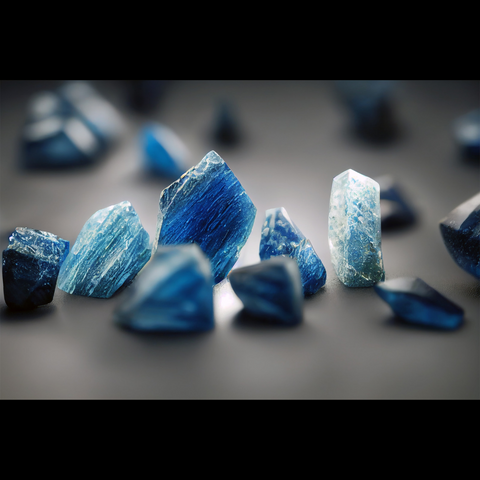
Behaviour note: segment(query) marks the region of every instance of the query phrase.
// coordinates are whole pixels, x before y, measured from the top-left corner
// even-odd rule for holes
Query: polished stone
[[[215,283],[222,281],[239,258],[240,252],[250,235],[256,215],[256,208],[238,180],[222,158],[216,152],[210,151],[197,166],[191,168],[178,180],[162,191],[159,201],[159,210],[157,218],[157,230],[154,248],[158,245],[176,245],[188,243],[197,243],[210,260]]]
[[[266,219],[263,225],[261,237],[259,254],[261,260],[266,260],[274,256],[289,256],[297,261],[302,281],[303,292],[305,296],[314,294],[326,283],[326,270],[321,260],[315,251],[311,243],[302,233],[290,218],[286,210],[283,207],[266,210]]]
[[[125,290],[122,302],[116,310],[114,315],[116,323],[133,330],[144,331],[202,331],[214,328],[213,285],[210,263],[201,250],[196,244],[175,246],[160,246],[152,259],[129,288]]]
[[[144,161],[147,171],[156,175],[168,177],[176,179],[185,173],[189,169],[187,159],[189,155],[188,149],[179,137],[171,129],[164,125],[156,123],[151,123],[144,126],[140,134],[140,141],[141,147],[144,157]]]
[[[468,158],[480,158],[480,109],[476,109],[456,119],[453,124],[454,136],[458,146],[462,154],[463,155]]]
[[[366,287],[371,286],[385,278],[381,245],[380,191],[378,183],[370,178],[353,170],[349,169],[333,179],[328,222],[328,237],[332,263],[338,278],[348,287]]]
[[[441,329],[446,329],[450,330],[458,328],[463,321],[464,313],[463,309],[452,302],[422,280],[418,278],[403,277],[376,284],[374,288],[377,294],[386,302],[390,305],[394,313],[408,322]]]
[[[69,251],[69,242],[48,232],[21,227],[17,227],[14,232],[10,235],[8,248],[3,251],[2,268],[5,302],[11,309],[29,309],[50,303],[53,299],[59,270]]]
[[[150,258],[151,252],[148,234],[143,227],[138,216],[130,202],[125,201],[98,211],[90,217],[81,230],[72,249],[62,265],[58,279],[58,287],[67,293],[102,298],[109,298],[119,289],[129,284]]]
[[[448,251],[457,264],[466,271],[477,278],[480,278],[480,192],[457,207],[446,217],[440,221],[440,229],[442,237]]]
[[[245,311],[251,315],[267,322],[289,325],[297,324],[303,320],[303,293],[301,280],[297,262],[293,258],[280,256],[264,260],[257,264],[232,270],[228,277],[235,293],[243,303]]]

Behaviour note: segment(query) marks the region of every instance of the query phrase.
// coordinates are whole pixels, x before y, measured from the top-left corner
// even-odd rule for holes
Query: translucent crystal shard
[[[459,266],[477,278],[480,278],[480,193],[474,196],[454,209],[448,216],[441,220],[440,225],[440,230],[445,244],[449,253]]]
[[[259,255],[261,260],[266,260],[273,256],[287,256],[293,258],[297,261],[302,281],[303,292],[305,296],[314,294],[326,283],[326,272],[325,267],[313,248],[311,243],[291,220],[286,210],[283,207],[266,210],[266,219],[263,225],[262,230]]]
[[[48,304],[52,301],[60,267],[69,251],[69,242],[58,237],[48,232],[21,227],[17,227],[15,231],[9,236],[9,245],[3,252],[2,269],[5,301],[10,308],[19,309],[30,309],[40,305]]]
[[[273,323],[286,324],[298,324],[303,318],[303,295],[301,279],[297,263],[294,259],[280,256],[271,258],[254,265],[235,269],[228,275],[233,289],[244,305],[245,310],[252,315]]]
[[[210,263],[198,246],[194,244],[178,246],[161,246],[148,264],[129,289],[124,292],[125,299],[115,312],[115,323],[134,330],[145,331],[198,331],[209,330],[214,327],[213,288],[213,280],[211,272]]]
[[[328,236],[332,262],[336,273],[339,278],[347,287],[367,287],[385,279],[381,246],[380,190],[377,182],[353,170],[349,169],[333,179],[330,202],[328,225]]]
[[[58,287],[68,293],[101,298],[109,298],[120,288],[129,284],[150,258],[151,251],[149,243],[149,235],[144,229],[137,214],[128,200],[98,211],[87,221],[80,232],[74,245],[61,267],[58,279]]]
[[[374,288],[376,292],[384,301],[388,303],[394,312],[400,317],[409,322],[444,329],[454,329],[459,327],[463,320],[464,310],[449,300],[419,278],[412,278],[407,277],[389,280],[378,284]]]
[[[467,158],[480,158],[480,109],[476,109],[456,119],[453,124],[454,136],[457,144],[460,150],[461,154]]]
[[[176,245],[188,243],[197,243],[210,260],[215,283],[224,279],[238,259],[239,255],[251,232],[256,214],[256,208],[233,173],[221,157],[216,152],[210,151],[197,166],[191,168],[180,178],[160,193],[156,240],[154,245]]]

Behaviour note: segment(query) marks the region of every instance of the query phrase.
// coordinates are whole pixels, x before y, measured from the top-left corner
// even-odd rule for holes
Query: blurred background
[[[313,245],[327,269],[327,282],[320,292],[304,301],[304,321],[299,327],[287,329],[251,322],[241,316],[241,304],[226,281],[214,288],[216,330],[200,334],[137,334],[113,325],[112,313],[123,294],[105,300],[69,295],[57,289],[52,303],[29,312],[11,312],[0,297],[0,397],[5,399],[120,398],[207,398],[402,399],[471,399],[480,397],[479,346],[480,282],[459,267],[447,253],[438,224],[450,211],[480,191],[480,164],[458,119],[480,107],[480,81],[310,81],[85,81],[83,87],[64,81],[1,81],[0,86],[0,248],[6,249],[9,235],[18,225],[51,232],[73,243],[86,220],[98,210],[125,200],[131,201],[151,239],[155,233],[159,193],[176,179],[160,168],[146,150],[145,127],[159,124],[169,130],[169,155],[186,168],[197,164],[209,150],[215,150],[229,165],[258,209],[255,225],[237,265],[244,266],[258,262],[260,233],[266,209],[282,206]],[[418,276],[465,310],[465,323],[458,331],[444,332],[402,324],[372,289],[349,289],[338,282],[330,260],[327,230],[330,191],[333,177],[350,168],[375,179],[389,175],[413,214],[393,216],[383,227],[382,240],[386,277]],[[386,219],[398,206],[384,201],[382,216]]]

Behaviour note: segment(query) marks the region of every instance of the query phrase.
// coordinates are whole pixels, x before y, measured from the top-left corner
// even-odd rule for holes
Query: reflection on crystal
[[[250,315],[269,322],[289,325],[298,324],[303,318],[303,292],[299,269],[296,261],[289,257],[273,257],[257,264],[232,270],[228,277],[235,293],[241,300],[245,309]]]
[[[69,242],[47,232],[21,227],[17,227],[9,238],[9,245],[3,252],[2,270],[5,302],[10,308],[19,309],[29,309],[50,303],[53,298],[59,270],[69,251]]]
[[[442,329],[457,329],[462,323],[464,314],[463,309],[446,298],[422,280],[418,278],[407,278],[394,279],[375,285],[374,290],[384,301],[388,303],[394,312],[400,317],[409,322]]]
[[[476,109],[456,119],[453,126],[455,139],[463,155],[468,158],[480,158],[480,109]]]
[[[214,329],[213,280],[211,272],[210,263],[198,246],[194,244],[169,247],[161,246],[130,288],[125,291],[123,301],[115,312],[115,321],[120,325],[134,330],[145,331],[201,331]]]
[[[331,258],[336,274],[345,285],[351,287],[367,287],[385,279],[381,246],[380,201],[380,187],[376,181],[353,170],[349,169],[333,179],[330,202],[328,225],[328,235]]]
[[[457,264],[466,271],[477,278],[480,278],[480,192],[454,209],[449,215],[440,221],[440,229],[443,239],[448,251]]]

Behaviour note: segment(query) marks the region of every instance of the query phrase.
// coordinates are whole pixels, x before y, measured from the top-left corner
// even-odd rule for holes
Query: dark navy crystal
[[[454,136],[462,155],[463,155],[467,158],[480,158],[480,109],[476,109],[456,119],[454,123]]]
[[[216,152],[210,151],[197,166],[191,168],[180,178],[160,193],[156,239],[153,250],[154,252],[157,245],[178,245],[188,243],[197,243],[210,260],[215,283],[222,281],[239,258],[240,252],[250,235],[256,215],[256,208],[238,180],[222,158]]]
[[[314,294],[326,283],[326,270],[321,260],[313,248],[311,242],[307,239],[293,222],[285,209],[283,207],[266,210],[266,221],[263,223],[259,254],[261,260],[266,260],[274,256],[289,256],[297,261],[302,281],[303,292],[305,296]]]
[[[215,115],[213,129],[213,138],[218,143],[227,146],[232,146],[239,142],[241,136],[239,122],[232,103],[226,100],[223,100],[218,103]]]
[[[298,324],[303,319],[303,293],[299,269],[296,261],[288,257],[273,257],[257,264],[232,270],[228,277],[235,294],[239,297],[243,304],[246,312],[253,316],[269,322],[288,325]]]
[[[150,123],[143,128],[140,134],[140,142],[144,157],[145,166],[148,171],[156,175],[170,177],[175,179],[179,177],[188,170],[187,158],[189,154],[188,150],[179,137],[169,128],[163,125],[156,123]]]
[[[213,285],[210,263],[201,250],[196,244],[176,246],[161,246],[144,270],[140,273],[134,283],[124,293],[124,300],[115,312],[115,321],[120,325],[134,330],[145,331],[202,331],[214,328]]]
[[[2,268],[5,302],[12,309],[29,309],[50,303],[53,298],[59,270],[69,251],[69,242],[50,233],[18,226],[9,238],[9,246],[3,251]]]
[[[457,264],[466,271],[477,278],[480,278],[480,193],[474,196],[454,209],[449,215],[440,221],[440,229],[443,239],[448,251]]]
[[[436,328],[452,330],[458,328],[463,321],[464,313],[463,309],[449,300],[419,278],[404,277],[390,280],[378,284],[374,286],[375,291],[383,300],[389,304],[396,315],[409,322]]]

